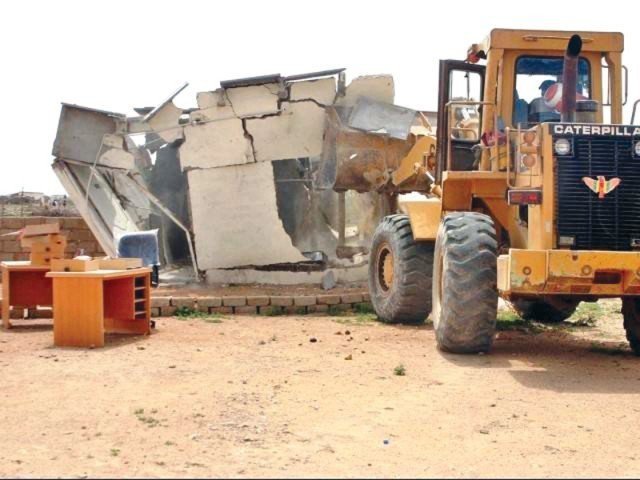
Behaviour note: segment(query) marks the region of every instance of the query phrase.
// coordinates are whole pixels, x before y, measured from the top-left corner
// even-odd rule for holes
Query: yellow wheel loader
[[[499,295],[513,304],[523,317],[556,322],[568,318],[580,302],[620,296],[623,302],[624,325],[632,349],[640,355],[640,127],[622,124],[622,111],[626,98],[626,68],[622,65],[623,35],[618,33],[505,30],[494,30],[484,42],[470,46],[465,61],[441,60],[437,128],[417,133],[409,148],[390,140],[379,147],[380,155],[339,152],[344,140],[337,133],[338,164],[333,168],[336,189],[367,190],[361,185],[363,178],[387,196],[390,215],[384,218],[375,232],[370,253],[369,289],[378,317],[387,322],[422,322],[431,314],[439,348],[453,353],[489,352],[494,336]]]

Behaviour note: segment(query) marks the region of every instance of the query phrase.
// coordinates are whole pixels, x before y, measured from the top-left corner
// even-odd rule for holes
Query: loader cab
[[[482,43],[471,45],[465,61],[443,60],[440,64],[436,181],[441,181],[445,171],[508,172],[510,135],[515,135],[517,130],[527,130],[545,123],[560,122],[558,101],[562,99],[562,81],[564,57],[568,41],[575,32],[495,29]],[[577,32],[583,43],[577,66],[577,123],[622,124],[622,108],[626,101],[626,70],[622,64],[623,36],[619,33],[593,32]]]

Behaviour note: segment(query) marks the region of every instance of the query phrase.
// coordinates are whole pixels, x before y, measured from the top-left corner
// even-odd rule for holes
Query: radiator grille
[[[612,250],[623,251],[632,249],[631,245],[634,240],[640,241],[640,159],[633,158],[631,138],[623,137],[576,136],[574,140],[574,156],[570,158],[556,157],[556,215],[557,231],[559,236],[572,236],[576,238],[575,249],[586,250]],[[621,179],[621,184],[602,199],[587,187],[581,178],[586,177],[594,179],[603,175],[607,180],[616,177]]]

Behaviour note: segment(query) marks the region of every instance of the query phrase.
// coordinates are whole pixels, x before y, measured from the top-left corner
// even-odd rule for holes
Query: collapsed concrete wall
[[[319,203],[337,209],[337,194],[320,196],[312,187],[310,177],[314,166],[322,155],[326,115],[325,108],[337,102],[352,105],[358,97],[370,90],[375,100],[393,102],[393,79],[388,76],[356,78],[341,94],[335,77],[245,86],[241,85],[198,94],[199,109],[190,114],[195,123],[185,128],[185,141],[181,149],[181,167],[189,173],[190,196],[199,265],[202,270],[226,269],[234,267],[258,267],[278,264],[303,262],[310,259],[313,252],[322,252],[331,260],[336,260],[337,224],[330,222]],[[269,222],[268,244],[256,249],[255,241],[249,233],[265,234],[265,222]],[[219,245],[228,240],[233,245],[221,250]],[[211,229],[213,223],[219,226],[214,234]],[[238,214],[242,222],[233,223]],[[218,189],[217,184],[224,184],[224,188]],[[253,196],[250,201],[243,196]]]
[[[273,170],[270,163],[260,163],[253,165],[245,165],[232,168],[193,170],[187,174],[190,191],[190,198],[194,232],[196,240],[196,252],[200,269],[205,270],[239,267],[261,266],[276,263],[295,263],[307,260],[300,251],[293,246],[291,238],[285,231],[278,215]]]
[[[56,172],[106,252],[113,253],[120,232],[160,226],[161,244],[166,262],[190,261],[197,273],[215,282],[233,278],[242,281],[286,281],[286,273],[313,272],[314,282],[330,268],[351,270],[341,278],[364,278],[363,256],[338,255],[339,247],[352,246],[355,252],[366,252],[372,228],[382,214],[378,197],[368,194],[355,197],[316,188],[313,180],[323,154],[328,109],[336,106],[349,113],[363,96],[377,102],[393,103],[394,91],[393,77],[386,75],[359,77],[346,86],[344,71],[340,70],[288,77],[277,75],[221,82],[219,90],[197,93],[197,108],[181,109],[173,101],[184,86],[155,108],[136,109],[139,115],[134,117],[64,104],[54,150]],[[347,201],[349,227],[337,212]],[[301,276],[291,275],[291,283]]]

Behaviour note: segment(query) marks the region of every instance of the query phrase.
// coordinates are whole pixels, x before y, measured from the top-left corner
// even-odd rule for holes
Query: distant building
[[[28,203],[33,203],[43,205],[46,203],[47,198],[45,194],[41,192],[34,192],[23,191],[11,194],[8,196],[10,200],[17,201],[24,201]]]

